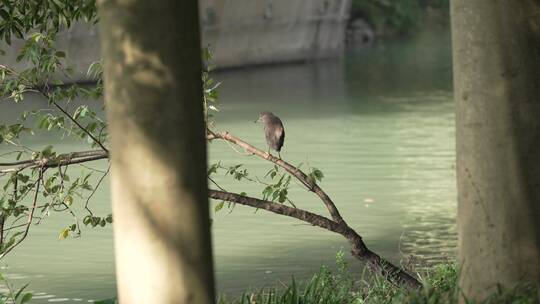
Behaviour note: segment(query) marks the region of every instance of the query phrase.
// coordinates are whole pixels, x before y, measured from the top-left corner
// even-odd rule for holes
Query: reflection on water
[[[432,33],[359,50],[349,50],[343,59],[304,64],[238,70],[219,73],[215,76],[222,82],[220,112],[216,114],[216,124],[261,148],[265,148],[264,136],[260,125],[252,124],[260,111],[269,110],[280,116],[284,123],[287,135],[281,156],[294,164],[303,163],[320,169],[326,174],[321,185],[335,201],[345,218],[364,238],[368,245],[381,254],[395,261],[412,254],[420,265],[453,258],[456,245],[455,224],[454,140],[453,105],[451,101],[450,48],[448,33]],[[342,248],[347,251],[347,243],[339,236],[294,220],[240,206],[230,213],[224,210],[214,215],[213,236],[218,287],[220,292],[237,293],[249,288],[273,284],[278,280],[288,280],[291,275],[301,278],[314,271],[323,263],[331,265],[336,251]],[[9,266],[10,281],[15,284],[29,282],[40,302],[61,301],[72,302],[111,297],[115,294],[112,237],[110,228],[86,229],[80,239],[57,241],[58,232],[65,226],[67,217],[54,216],[41,226],[33,227],[32,236],[5,261]],[[264,175],[272,166],[253,157],[242,156],[224,142],[214,142],[209,147],[210,163],[220,161],[225,165],[244,164],[251,174]],[[295,186],[289,194],[298,206],[326,215],[323,205],[311,194]],[[257,184],[236,183],[223,176],[217,176],[216,181],[229,190],[260,197],[262,188]],[[109,186],[105,183],[92,202],[98,214],[109,212]],[[86,149],[74,141],[64,141],[57,145],[63,151]],[[1,106],[0,118],[5,121],[21,108]],[[45,145],[49,139],[39,138],[32,143],[37,146]],[[95,165],[105,169],[105,161]]]

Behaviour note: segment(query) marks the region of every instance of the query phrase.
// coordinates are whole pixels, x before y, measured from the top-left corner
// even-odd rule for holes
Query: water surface
[[[265,150],[262,127],[253,123],[260,111],[269,110],[281,117],[287,131],[282,157],[293,164],[316,167],[325,172],[321,187],[333,198],[345,219],[361,234],[370,248],[395,262],[412,255],[419,264],[434,263],[454,257],[456,245],[455,224],[454,128],[453,105],[451,98],[451,71],[449,34],[437,32],[387,43],[379,43],[367,48],[348,50],[342,59],[228,71],[214,75],[222,82],[220,112],[216,114],[216,127],[232,133]],[[295,220],[238,205],[231,213],[226,208],[214,215],[213,236],[217,283],[220,292],[235,294],[247,289],[273,285],[279,280],[286,281],[292,276],[303,278],[323,264],[332,265],[337,249],[348,251],[348,245],[342,237]],[[2,263],[4,272],[14,285],[30,282],[30,289],[36,292],[37,303],[53,301],[76,302],[113,297],[115,292],[112,232],[110,228],[85,229],[81,238],[58,241],[58,232],[69,223],[69,216],[54,215],[37,227],[33,227],[29,238]],[[219,161],[225,165],[243,164],[252,175],[264,175],[272,166],[257,158],[242,155],[223,142],[215,142],[209,145],[210,164]],[[327,215],[323,206],[316,196],[294,184],[290,196],[299,207]],[[262,187],[256,184],[236,182],[219,174],[215,180],[226,189],[260,197]],[[74,140],[52,141],[51,137],[30,139],[31,146],[40,147],[53,142],[60,151],[84,150],[88,148]],[[110,211],[109,186],[105,181],[94,197],[92,205],[97,214],[106,214]],[[10,120],[26,105],[10,106],[1,103],[0,120]],[[92,166],[104,169],[107,163],[102,161]],[[27,105],[43,102],[34,97]],[[81,172],[81,168],[72,168],[73,175]],[[360,264],[352,263],[353,269],[360,269]]]

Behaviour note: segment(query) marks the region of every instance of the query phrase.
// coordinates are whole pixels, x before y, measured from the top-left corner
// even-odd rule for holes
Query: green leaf
[[[100,224],[101,220],[101,218],[99,217],[92,217],[91,223],[93,228],[94,227],[95,227]]]
[[[221,202],[215,205],[214,210],[216,212],[220,211],[223,207],[225,203],[226,202],[222,201]]]
[[[56,53],[55,51],[55,55],[56,57],[65,58],[66,55],[65,52],[61,51],[57,51]]]
[[[3,20],[8,21],[11,19],[10,14],[9,16],[8,12],[3,9],[0,9],[0,16],[1,16]]]
[[[217,163],[210,166],[210,168],[208,170],[207,175],[209,176],[217,172],[218,168],[220,167],[219,163]]]
[[[11,45],[11,34],[9,31],[5,33],[5,38],[4,38],[6,43],[9,45]]]
[[[272,195],[272,201],[275,201],[279,195],[279,190],[277,190],[273,192]]]
[[[41,153],[43,157],[49,157],[57,155],[55,154],[57,153],[53,152],[53,146],[51,145],[47,145],[41,152]]]
[[[286,201],[287,197],[287,193],[288,193],[287,189],[284,189],[279,192],[279,196],[278,200],[280,203],[284,203]]]
[[[26,284],[20,288],[17,292],[15,296],[15,299],[19,299],[18,298],[24,290],[29,284]]]
[[[81,187],[86,190],[91,191],[93,190],[93,187],[91,185],[86,182],[82,184]]]
[[[27,183],[29,180],[30,176],[22,174],[17,174],[16,178],[23,183]]]
[[[14,25],[13,30],[17,38],[23,39],[23,34],[21,30],[16,26],[15,27]]]
[[[38,32],[38,33],[31,34],[29,38],[36,43],[39,42],[42,37],[43,37],[41,33]]]
[[[22,298],[20,302],[18,303],[22,304],[29,303],[31,300],[33,296],[31,293],[26,293]]]
[[[70,230],[69,228],[65,228],[62,230],[61,231],[59,235],[59,239],[61,240],[67,238],[69,235]]]
[[[273,190],[273,187],[269,185],[270,186],[266,186],[264,190],[262,191],[263,197],[263,199],[267,199],[270,194],[272,194]]]
[[[315,177],[318,181],[321,181],[324,176],[324,174],[322,173],[323,172],[317,169],[316,168],[313,172]]]

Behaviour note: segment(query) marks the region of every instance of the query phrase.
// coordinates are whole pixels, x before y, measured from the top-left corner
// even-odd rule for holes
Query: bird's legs
[[[267,154],[270,156],[274,156],[270,153],[270,149],[272,148],[268,147]],[[280,151],[276,151],[278,152],[278,157],[281,161],[281,158]]]

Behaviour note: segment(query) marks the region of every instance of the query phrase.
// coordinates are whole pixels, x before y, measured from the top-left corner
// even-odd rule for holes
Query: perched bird
[[[270,155],[270,148],[278,152],[279,157],[281,160],[280,151],[284,142],[285,135],[285,131],[281,119],[270,112],[267,111],[260,113],[259,118],[254,122],[263,122],[264,126],[265,134],[267,143],[269,147],[268,152]]]

